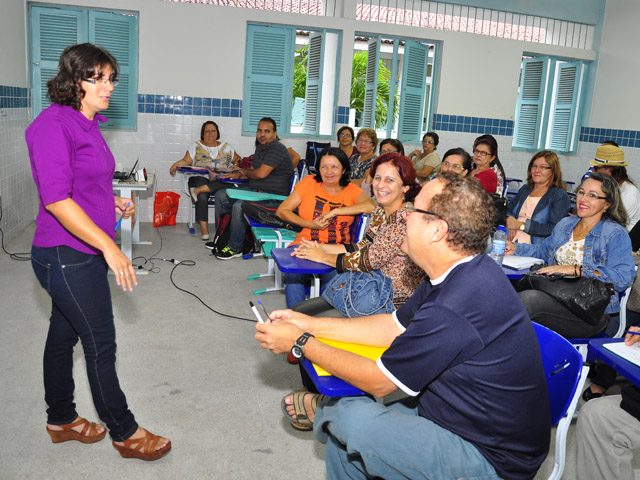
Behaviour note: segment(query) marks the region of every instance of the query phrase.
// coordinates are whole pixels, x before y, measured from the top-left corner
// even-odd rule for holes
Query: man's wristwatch
[[[525,229],[525,223],[524,223],[520,225],[519,228],[520,231],[524,231]]]
[[[307,342],[310,336],[315,338],[315,336],[307,332],[305,332],[298,338],[293,346],[292,345],[291,352],[296,359],[300,359],[304,357],[304,346]]]

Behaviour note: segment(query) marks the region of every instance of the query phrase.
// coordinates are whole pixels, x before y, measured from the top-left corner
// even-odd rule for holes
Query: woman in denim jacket
[[[549,266],[539,269],[540,273],[557,273],[597,278],[604,282],[613,284],[616,292],[621,292],[631,285],[635,276],[635,265],[631,252],[631,241],[624,227],[627,222],[627,215],[622,204],[617,183],[611,176],[597,173],[583,181],[577,192],[577,215],[563,219],[553,230],[552,234],[538,245],[508,243],[506,253],[536,257],[544,260]],[[596,336],[606,328],[610,314],[619,311],[618,293],[612,296],[603,316],[596,325],[591,325],[575,315],[546,293],[535,290],[526,290],[519,294],[532,320],[545,326],[568,338],[584,338]]]
[[[556,224],[568,214],[570,207],[570,200],[566,193],[558,158],[554,151],[542,150],[534,155],[528,164],[527,184],[520,189],[515,198],[510,201],[507,213],[507,226],[509,230],[509,240],[520,243],[527,243],[538,244],[551,234]]]

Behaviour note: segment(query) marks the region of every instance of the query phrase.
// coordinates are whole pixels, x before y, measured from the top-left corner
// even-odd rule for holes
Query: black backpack
[[[219,222],[212,243],[213,243],[213,247],[211,255],[214,255],[222,250],[228,244],[230,237],[230,228],[231,214],[226,213],[221,215],[220,214]],[[242,248],[242,254],[247,255],[251,253],[257,253],[255,237],[252,235],[250,227],[247,227],[244,242]]]

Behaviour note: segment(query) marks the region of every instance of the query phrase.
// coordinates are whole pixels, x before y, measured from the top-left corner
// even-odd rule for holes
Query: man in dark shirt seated
[[[286,147],[280,143],[277,137],[277,126],[274,119],[267,117],[263,117],[258,124],[256,138],[256,146],[251,169],[242,169],[235,173],[225,176],[225,178],[236,179],[249,179],[248,184],[240,186],[240,188],[287,196],[290,192],[291,180],[294,173],[292,159]],[[241,209],[242,200],[229,199],[225,189],[216,193],[215,202],[215,216],[216,228],[218,228],[220,215],[231,212],[230,231],[229,243],[220,251],[215,254],[216,258],[226,260],[242,255],[242,247],[246,230],[248,226]],[[278,206],[280,201],[272,201],[260,202],[268,206]]]
[[[323,399],[315,413],[314,430],[317,437],[327,443],[326,462],[329,478],[433,478],[532,479],[549,451],[550,419],[547,390],[537,337],[523,306],[500,267],[484,254],[493,222],[493,202],[476,181],[444,172],[423,187],[407,220],[407,236],[402,249],[430,276],[403,307],[393,313],[348,319],[313,318],[286,309],[271,314],[274,323],[257,324],[256,340],[275,353],[286,353],[290,349],[369,394],[381,398],[400,389],[410,397],[385,406],[368,396]],[[375,346],[389,346],[381,358],[375,361],[335,348],[316,340],[313,336]]]

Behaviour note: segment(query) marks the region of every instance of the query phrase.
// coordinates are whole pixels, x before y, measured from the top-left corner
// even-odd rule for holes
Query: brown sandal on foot
[[[311,412],[315,414],[318,403],[326,397],[320,394],[314,394],[303,389],[291,392],[281,399],[281,406],[284,416],[290,421],[292,426],[297,430],[306,431],[313,429],[313,422],[309,418],[309,413],[304,404],[304,399],[307,394],[313,395],[311,403]],[[295,418],[287,411],[287,407],[291,406],[293,405]],[[292,396],[293,404],[287,404],[285,400],[290,395]]]
[[[155,449],[162,437],[153,434],[145,430],[146,435],[142,437],[134,439],[128,439],[123,441],[124,445],[120,446],[113,442],[113,445],[118,451],[123,458],[136,458],[147,461],[157,460],[166,454],[171,448],[171,444],[170,439],[165,446],[155,451]]]
[[[88,444],[97,442],[103,439],[106,434],[106,427],[102,432],[98,432],[98,424],[90,422],[83,418],[78,417],[75,421],[71,423],[59,426],[63,430],[53,430],[47,427],[47,431],[51,437],[53,443],[59,443],[71,440],[76,440],[82,443]],[[83,425],[82,431],[78,432],[72,429],[80,425]]]

